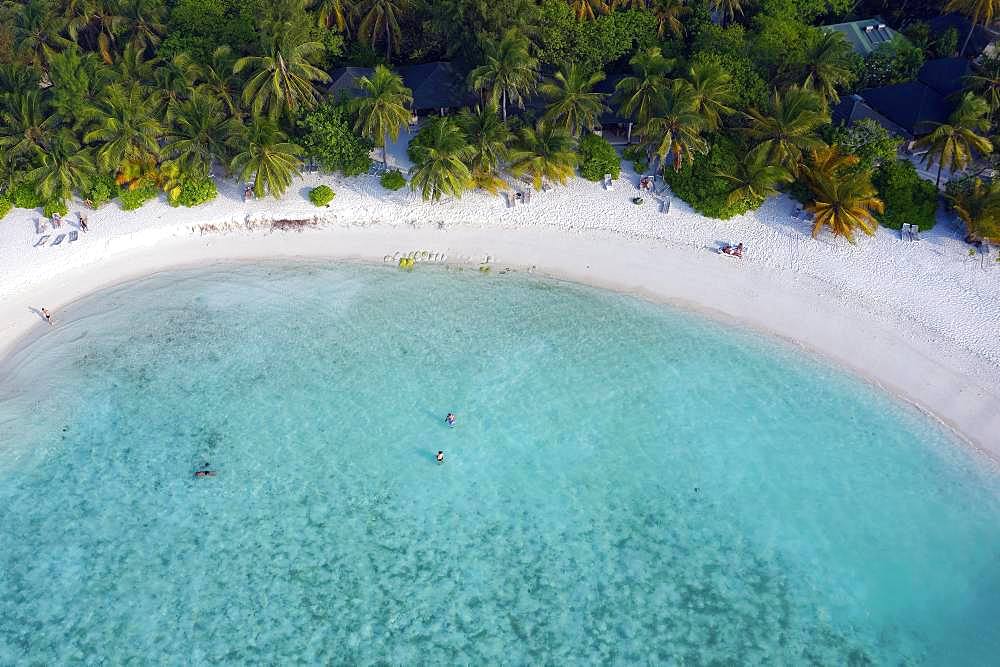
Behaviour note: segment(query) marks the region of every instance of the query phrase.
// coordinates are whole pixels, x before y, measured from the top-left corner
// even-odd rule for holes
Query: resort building
[[[867,19],[824,26],[820,29],[841,32],[855,52],[863,57],[868,56],[880,46],[891,41],[897,36],[901,39],[906,39],[887,25],[880,16]]]
[[[413,97],[413,110],[416,117],[436,114],[444,115],[475,103],[478,99],[468,88],[464,76],[449,62],[439,61],[428,63],[400,66],[395,69],[401,76],[406,86],[411,89]],[[357,84],[357,80],[363,76],[371,76],[374,70],[366,67],[342,67],[331,72],[331,82],[327,89],[328,94],[335,96],[342,94],[349,98],[361,94]]]

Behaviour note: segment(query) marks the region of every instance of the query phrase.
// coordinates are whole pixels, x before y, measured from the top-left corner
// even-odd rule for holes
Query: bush
[[[309,199],[315,206],[327,206],[333,199],[335,195],[334,191],[326,185],[321,185],[314,188],[309,192]]]
[[[85,198],[91,207],[96,209],[112,200],[119,194],[119,188],[113,176],[103,174],[94,178],[89,191],[85,193]]]
[[[882,125],[871,119],[866,118],[858,121],[851,127],[840,126],[834,129],[831,139],[831,143],[835,143],[844,152],[856,155],[860,160],[860,167],[864,169],[873,169],[881,164],[895,161],[897,151],[901,140],[891,135]]]
[[[213,179],[209,177],[199,177],[185,176],[181,178],[179,194],[169,202],[173,206],[177,206],[194,207],[212,200],[217,197],[218,191],[215,183]]]
[[[664,177],[674,194],[688,203],[696,210],[709,217],[724,219],[743,214],[756,207],[745,201],[730,203],[727,200],[731,185],[727,180],[717,174],[742,159],[744,152],[733,140],[719,136],[710,137],[711,147],[707,155],[696,155],[693,165],[686,163],[680,170],[675,172],[669,163],[664,171]]]
[[[893,229],[900,229],[903,223],[917,224],[921,231],[931,229],[936,221],[935,215],[938,202],[938,192],[933,182],[920,178],[913,164],[903,159],[883,164],[875,173],[872,180],[879,192],[879,196],[885,205],[885,213],[875,215],[881,225]]]
[[[14,184],[9,192],[9,197],[15,208],[33,209],[42,207],[44,203],[32,184],[25,182],[19,182]]]
[[[624,158],[632,163],[633,168],[636,173],[642,174],[648,169],[649,165],[645,148],[641,145],[637,144],[633,144],[626,147],[623,152]]]
[[[373,146],[372,142],[359,136],[353,130],[345,106],[326,103],[304,117],[298,124],[304,133],[298,141],[308,155],[318,160],[323,170],[329,172],[340,171],[347,176],[356,176],[367,172],[371,164],[370,153]]]
[[[400,189],[406,185],[406,180],[399,170],[391,170],[382,174],[380,181],[383,187],[390,190],[395,191]]]
[[[119,195],[119,200],[121,208],[126,211],[136,210],[140,207],[147,201],[157,196],[160,191],[156,184],[148,181],[142,181],[133,189],[125,189]]]
[[[48,218],[52,218],[55,213],[61,216],[66,216],[68,213],[68,208],[66,202],[61,199],[54,199],[44,204],[43,211],[43,215]]]
[[[0,195],[0,219],[6,216],[13,207],[13,204],[7,194],[3,194],[5,195]]]
[[[578,150],[580,169],[580,176],[592,181],[600,181],[605,174],[611,174],[612,178],[617,179],[620,175],[620,165],[621,161],[615,149],[603,138],[593,134],[585,134],[579,141]]]

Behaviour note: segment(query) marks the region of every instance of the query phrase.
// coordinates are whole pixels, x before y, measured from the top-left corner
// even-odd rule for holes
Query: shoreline
[[[386,257],[423,250],[447,255],[447,264],[476,267],[489,255],[494,271],[509,268],[613,291],[691,311],[729,326],[748,328],[806,350],[928,414],[995,462],[1000,462],[1000,338],[995,335],[996,308],[980,297],[1000,288],[1000,270],[971,275],[971,288],[948,281],[945,271],[961,264],[947,263],[938,256],[962,251],[962,243],[945,233],[933,243],[900,246],[899,251],[912,253],[895,267],[884,260],[895,242],[886,229],[854,246],[804,238],[789,252],[781,247],[791,235],[764,216],[791,204],[778,198],[765,212],[729,222],[713,221],[684,210],[665,226],[653,211],[627,204],[621,212],[611,208],[618,202],[584,180],[543,196],[528,220],[518,220],[495,199],[477,193],[443,205],[432,205],[375,191],[375,178],[337,183],[338,202],[312,227],[291,231],[272,231],[267,219],[311,219],[318,210],[306,201],[273,200],[240,205],[221,191],[219,200],[197,209],[173,209],[158,201],[128,215],[111,205],[91,214],[91,230],[71,248],[32,249],[34,211],[18,211],[0,224],[0,308],[0,360],[7,360],[44,324],[33,308],[48,307],[58,324],[60,309],[88,294],[166,270],[234,261],[301,259],[383,263]],[[705,249],[729,226],[736,227],[752,252],[740,261]],[[938,262],[942,275],[930,283],[916,269],[925,262]],[[617,192],[616,200],[625,200],[631,192]],[[334,176],[313,179],[333,184]],[[869,283],[879,281],[869,292],[861,290]]]

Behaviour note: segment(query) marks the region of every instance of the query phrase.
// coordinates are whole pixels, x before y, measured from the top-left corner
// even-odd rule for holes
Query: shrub
[[[674,194],[688,203],[696,210],[709,217],[724,219],[743,214],[756,207],[745,201],[727,202],[728,194],[731,188],[730,182],[717,174],[742,159],[743,152],[737,144],[730,139],[719,136],[710,137],[711,147],[707,155],[696,155],[693,165],[686,162],[679,171],[674,171],[669,163],[664,171],[664,177]]]
[[[373,146],[372,142],[359,136],[354,132],[347,112],[344,106],[325,103],[299,121],[299,126],[304,132],[299,142],[307,154],[318,160],[325,172],[341,171],[347,176],[356,176],[367,172],[371,164],[370,153]]]
[[[0,219],[6,216],[7,213],[13,208],[13,204],[7,194],[3,194],[5,195],[0,195]]]
[[[936,221],[935,216],[938,200],[938,193],[933,182],[920,178],[913,164],[903,159],[883,164],[875,173],[872,181],[879,192],[879,196],[885,205],[885,213],[875,215],[881,225],[893,229],[900,229],[903,223],[917,224],[921,231],[931,229]]]
[[[334,191],[326,185],[321,185],[314,188],[309,192],[309,199],[315,206],[327,206],[333,199],[335,195]]]
[[[217,197],[218,191],[215,183],[213,179],[209,177],[196,177],[186,176],[181,179],[180,187],[180,191],[176,198],[169,203],[174,206],[194,207],[212,200]]]
[[[595,181],[601,180],[605,174],[611,174],[612,178],[619,178],[621,161],[615,149],[604,138],[591,134],[585,134],[579,142],[578,150],[580,169],[580,175],[588,180]]]
[[[860,167],[864,169],[872,169],[882,164],[894,161],[901,140],[891,135],[882,125],[871,119],[866,118],[858,121],[851,127],[840,126],[834,129],[831,137],[832,141],[845,152],[855,155],[860,159]]]
[[[45,203],[43,209],[43,216],[50,218],[55,214],[58,214],[65,217],[68,213],[68,208],[65,200],[59,199],[54,199]]]
[[[14,206],[18,208],[31,209],[40,208],[44,203],[41,198],[37,193],[33,185],[26,182],[18,182],[13,185],[9,193],[10,199]]]
[[[633,144],[626,147],[623,152],[624,158],[631,162],[636,173],[642,174],[647,170],[649,165],[645,148],[638,144]]]
[[[117,196],[119,192],[119,187],[115,181],[114,177],[106,174],[102,174],[94,178],[89,191],[85,193],[85,198],[94,209],[98,208],[107,203]]]
[[[399,170],[391,170],[382,174],[380,179],[381,185],[387,189],[395,191],[400,189],[406,185],[406,180]]]
[[[139,208],[147,201],[157,196],[159,189],[156,184],[148,181],[141,181],[135,188],[123,190],[119,195],[119,201],[122,209],[126,211],[131,211]]]

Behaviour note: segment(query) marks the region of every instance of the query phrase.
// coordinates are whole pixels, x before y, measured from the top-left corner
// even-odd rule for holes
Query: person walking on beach
[[[87,219],[81,212],[79,215],[79,225],[80,229],[84,232],[88,232]]]
[[[40,309],[41,313],[45,319],[48,324],[53,325],[50,312],[45,308],[43,307]]]
[[[436,455],[436,459],[437,463],[442,464],[443,464],[444,460],[444,456],[443,451],[439,450]]]

